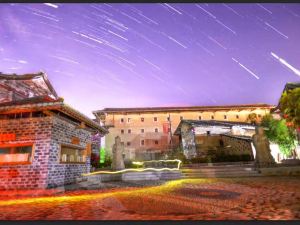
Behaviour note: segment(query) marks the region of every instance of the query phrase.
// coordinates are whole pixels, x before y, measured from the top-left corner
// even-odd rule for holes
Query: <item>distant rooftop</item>
[[[231,127],[236,126],[244,126],[252,128],[255,128],[256,126],[249,123],[243,122],[233,122],[227,121],[209,120],[181,120],[181,121],[173,134],[178,135],[180,134],[181,127],[183,123],[186,123],[194,127],[201,126],[223,126],[231,128]]]
[[[271,109],[275,107],[275,106],[267,104],[259,103],[257,104],[253,104],[233,105],[211,106],[188,106],[180,107],[182,106],[176,107],[148,107],[128,108],[105,108],[102,110],[93,111],[93,114],[97,116],[98,114],[105,113],[130,113],[151,112],[170,112],[191,111],[196,111],[217,110],[228,110],[235,109],[239,110],[246,109],[253,109],[260,108]]]

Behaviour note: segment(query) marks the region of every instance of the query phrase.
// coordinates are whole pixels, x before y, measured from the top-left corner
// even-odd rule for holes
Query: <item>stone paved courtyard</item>
[[[75,220],[300,220],[300,177],[256,177],[254,178],[192,179],[185,179],[167,182],[163,184],[159,183],[154,183],[155,186],[128,185],[128,187],[117,185],[110,189],[86,190],[69,190],[64,193],[58,193],[46,196],[41,196],[37,197],[6,195],[2,192],[0,202],[0,220],[64,220],[68,219]]]

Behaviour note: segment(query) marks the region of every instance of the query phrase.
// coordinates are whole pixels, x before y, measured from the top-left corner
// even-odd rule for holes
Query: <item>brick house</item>
[[[78,111],[64,103],[63,99],[58,98],[54,90],[49,82],[44,82],[46,75],[41,73],[40,74],[24,75],[0,75],[0,95],[6,97],[1,99],[0,104],[0,189],[41,189],[54,187],[75,182],[77,178],[81,177],[82,173],[90,172],[90,157],[92,150],[92,140],[93,135],[100,135],[102,136],[108,132],[97,123]],[[8,94],[4,92],[15,92],[12,94]],[[17,99],[12,97],[17,95]],[[38,79],[37,83],[33,82]]]

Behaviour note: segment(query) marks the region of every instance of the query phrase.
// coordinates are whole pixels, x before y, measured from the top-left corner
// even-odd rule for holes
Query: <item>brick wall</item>
[[[48,164],[50,142],[51,132],[51,117],[44,117],[40,118],[32,118],[8,120],[0,120],[0,133],[16,133],[16,143],[25,142],[34,142],[33,152],[32,159],[32,163],[25,165],[0,165],[0,189],[22,189],[45,188],[47,185],[46,181]]]
[[[222,139],[224,143],[224,147],[229,146],[231,147],[229,149],[228,147],[228,152],[225,152],[231,155],[237,155],[248,154],[252,156],[253,156],[251,144],[251,140],[247,140],[242,138],[233,137],[225,135],[221,135]]]
[[[76,178],[81,176],[82,173],[90,172],[90,157],[87,157],[86,163],[78,164],[64,164],[60,163],[60,143],[71,143],[72,136],[78,137],[80,141],[79,145],[86,149],[86,144],[91,142],[91,132],[83,129],[76,129],[76,125],[57,117],[42,117],[38,118],[26,118],[6,120],[0,120],[0,133],[16,133],[16,141],[13,143],[18,143],[33,142],[34,144],[32,155],[32,162],[27,164],[19,165],[0,165],[0,189],[31,189],[53,187],[74,182]]]
[[[90,172],[90,157],[87,157],[86,163],[81,164],[68,164],[60,163],[60,144],[63,143],[71,144],[72,137],[76,137],[80,139],[79,145],[85,149],[87,144],[91,142],[91,134],[89,131],[81,129],[76,129],[76,125],[73,124],[56,117],[54,117],[53,120],[52,129],[51,148],[48,166],[48,177],[47,179],[48,187],[54,187],[75,182],[76,178],[80,177],[82,173]]]

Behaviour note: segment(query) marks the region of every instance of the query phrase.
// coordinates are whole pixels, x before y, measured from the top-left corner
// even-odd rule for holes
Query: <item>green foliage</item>
[[[279,148],[282,153],[286,156],[290,156],[295,148],[297,143],[296,139],[295,130],[294,130],[286,125],[286,121],[285,119],[277,120],[273,118],[270,114],[268,114],[263,117],[261,125],[269,129],[265,131],[265,133],[269,140],[279,145]]]
[[[287,118],[286,118],[288,122],[292,122],[295,128],[296,128],[300,127],[300,88],[296,88],[292,90],[287,92],[287,91],[284,92],[281,97],[280,102],[280,109],[283,114],[287,115]]]
[[[186,157],[185,156],[181,147],[179,146],[178,146],[174,148],[169,155],[168,154],[169,159],[178,159],[182,161],[182,163],[186,163],[187,161]]]

